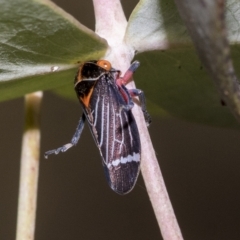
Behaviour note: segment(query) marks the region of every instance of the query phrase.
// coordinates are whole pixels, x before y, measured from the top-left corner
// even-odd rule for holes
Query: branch
[[[22,142],[21,166],[20,175],[20,186],[19,191],[18,210],[17,229],[17,233],[16,240],[34,240],[35,220],[36,212],[37,192],[38,178],[39,166],[40,144],[39,117],[40,108],[42,96],[42,92],[35,92],[25,96],[25,127]]]
[[[164,240],[179,240],[183,239],[170,201],[155,153],[151,141],[141,108],[136,106],[133,109],[133,113],[135,117],[139,130],[142,148],[141,170],[152,205]],[[127,24],[119,0],[93,0],[96,20],[96,33],[107,40],[109,45],[109,50],[105,56],[105,58],[111,62],[114,68],[120,69],[124,73],[128,68],[134,56],[134,49],[130,46],[126,45],[123,39],[125,34]],[[131,82],[128,86],[128,88],[136,88],[134,82]]]

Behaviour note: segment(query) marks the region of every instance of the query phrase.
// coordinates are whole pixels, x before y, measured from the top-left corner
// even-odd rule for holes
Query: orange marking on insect
[[[88,109],[89,105],[90,99],[92,95],[94,87],[94,85],[90,90],[88,94],[84,95],[84,97],[80,97],[81,102],[86,106],[84,107],[87,107]]]
[[[83,64],[79,66],[81,67],[79,67],[77,75],[75,79],[75,83],[74,81],[75,84],[82,81],[82,73],[81,72],[83,65]]]
[[[106,60],[99,60],[97,63],[97,65],[103,68],[108,71],[110,71],[112,67],[111,68],[111,63]]]

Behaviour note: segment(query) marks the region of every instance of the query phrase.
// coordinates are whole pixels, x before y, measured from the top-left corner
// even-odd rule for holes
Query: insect
[[[121,195],[128,193],[133,189],[140,171],[141,147],[138,129],[133,115],[131,110],[134,105],[132,97],[138,96],[140,101],[142,110],[147,124],[150,124],[151,119],[146,110],[145,99],[143,92],[138,89],[128,89],[124,86],[131,81],[133,74],[140,64],[138,61],[134,61],[126,72],[123,77],[120,77],[121,72],[113,68],[108,60],[93,60],[81,64],[74,81],[75,91],[83,109],[83,113],[71,142],[64,145],[56,149],[45,152],[46,159],[51,154],[56,154],[66,151],[77,144],[83,129],[86,118],[93,137],[102,157],[102,163],[108,184],[112,190]]]

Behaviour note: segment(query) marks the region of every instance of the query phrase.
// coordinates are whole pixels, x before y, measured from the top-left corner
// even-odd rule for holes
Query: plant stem
[[[139,130],[142,148],[141,170],[152,205],[164,240],[179,240],[183,239],[168,195],[162,175],[148,131],[143,115],[142,111],[140,107],[134,107],[133,111]],[[124,42],[124,37],[127,25],[125,17],[119,0],[93,0],[96,20],[96,33],[107,40],[110,49],[104,57],[112,63],[113,67],[119,69],[124,73],[128,68],[134,56],[134,51],[133,46],[127,46]],[[134,82],[132,82],[126,87],[131,88],[135,88]]]
[[[133,113],[135,117],[139,130],[142,148],[141,172],[143,177],[150,200],[161,232],[162,236],[164,240],[183,240],[183,238],[172,206],[165,184],[155,152],[153,146],[143,115],[142,111],[140,107],[133,109]]]
[[[155,152],[147,129],[146,130],[146,125],[142,116],[141,117],[141,123],[140,132],[142,147],[142,157],[141,170],[146,187],[151,203],[161,231],[164,240],[179,240],[183,239],[171,202],[169,198],[167,190],[165,184]],[[141,125],[145,124],[145,126]]]
[[[38,177],[39,167],[40,145],[40,132],[39,128],[40,108],[42,96],[42,92],[34,92],[36,93],[27,94],[25,97],[25,125],[22,142],[21,164],[20,175],[19,197],[18,204],[17,232],[16,237],[17,240],[34,240],[35,223],[36,211],[37,193]]]

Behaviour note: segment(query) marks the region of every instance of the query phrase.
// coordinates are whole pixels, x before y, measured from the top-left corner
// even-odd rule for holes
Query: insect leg
[[[142,111],[143,111],[144,117],[147,124],[147,126],[149,126],[151,122],[151,118],[146,108],[145,96],[142,90],[138,89],[127,89],[127,91],[130,95],[131,97],[129,97],[128,95],[127,98],[127,104],[125,107],[125,108],[130,109],[133,107],[133,102],[131,98],[132,97],[138,97],[139,97],[140,102]],[[121,90],[121,88],[125,90],[126,93],[126,89],[125,85],[131,81],[133,74],[139,66],[141,64],[137,61],[134,61],[126,72],[123,77],[119,77],[116,81],[116,83],[119,87]]]
[[[140,64],[140,62],[136,61],[134,61],[126,72],[123,77],[121,77],[116,80],[116,83],[118,86],[125,85],[131,81],[133,74],[139,66]]]
[[[141,64],[137,61],[134,61],[129,68],[125,73],[123,77],[118,77],[116,80],[116,85],[118,86],[119,90],[126,102],[126,103],[127,104],[122,107],[126,109],[129,110],[133,108],[134,104],[128,90],[125,86],[128,82],[129,83],[132,79],[133,74],[139,66]]]
[[[85,120],[86,118],[84,113],[79,121],[76,131],[73,136],[70,143],[68,143],[64,145],[63,146],[56,149],[50,150],[46,152],[45,151],[44,157],[47,158],[48,158],[48,155],[54,154],[58,154],[60,152],[64,152],[68,150],[70,148],[76,145],[80,138],[82,131],[84,127]]]
[[[147,126],[149,126],[151,122],[151,117],[149,113],[147,112],[146,105],[145,96],[143,91],[139,89],[128,89],[129,94],[133,97],[139,97],[140,102],[142,111],[143,111],[144,116]]]

